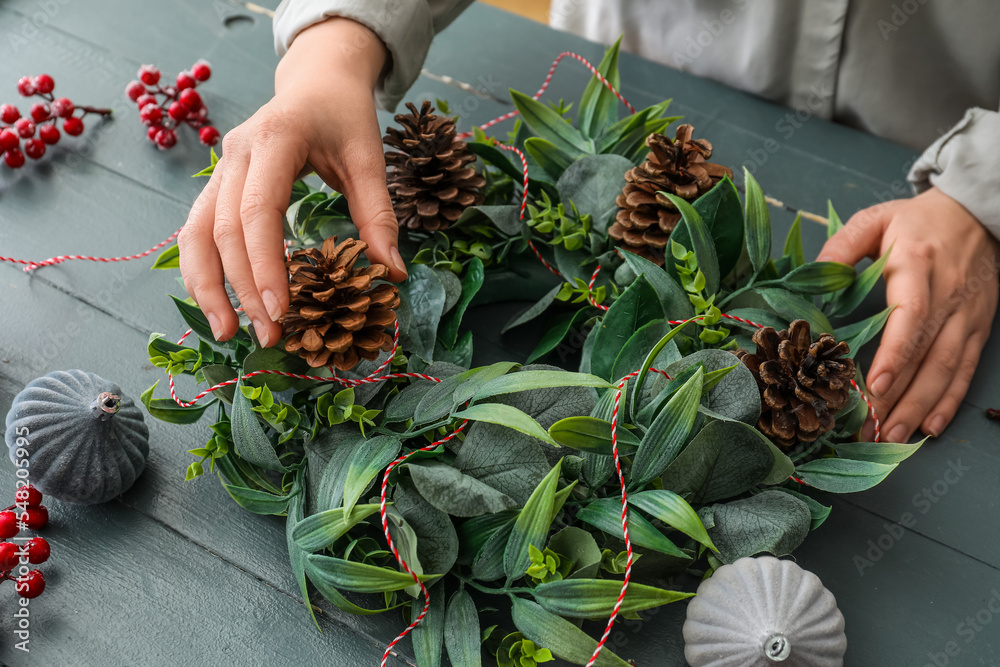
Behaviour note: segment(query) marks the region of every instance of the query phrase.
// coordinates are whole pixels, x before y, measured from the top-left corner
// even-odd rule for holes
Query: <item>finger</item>
[[[240,210],[247,253],[256,286],[269,318],[276,322],[287,310],[289,304],[288,281],[283,248],[284,233],[282,215],[288,206],[293,181],[298,170],[305,161],[306,147],[258,128],[255,136]]]
[[[883,203],[865,209],[857,213],[825,243],[818,256],[816,261],[833,261],[853,266],[866,257],[873,257],[879,254],[881,247],[883,232],[886,223],[891,216],[891,203]]]
[[[959,372],[969,332],[968,321],[964,315],[958,314],[947,321],[899,401],[888,415],[884,432],[888,442],[906,442],[917,428],[937,406]]]
[[[206,186],[193,205],[188,218],[178,237],[180,269],[185,286],[189,294],[201,308],[208,321],[216,340],[227,340],[235,334],[239,325],[238,317],[232,306],[224,286],[223,267],[213,237],[213,229],[217,197],[224,167],[219,163]]]
[[[924,433],[936,437],[940,435],[952,420],[966,395],[978,365],[982,350],[988,337],[988,333],[979,333],[971,336],[963,343],[964,347],[961,360],[954,377],[944,394],[926,418],[921,423],[921,428]]]
[[[931,269],[929,264],[914,259],[887,277],[887,302],[895,307],[887,320],[880,344],[869,373],[869,386],[872,396],[878,399],[880,409],[886,411],[891,408],[910,382],[949,313],[935,312],[931,318]]]
[[[240,214],[242,196],[249,164],[249,156],[238,147],[231,144],[224,147],[224,155],[230,156],[220,186],[216,208],[216,219],[214,229],[214,237],[226,276],[238,296],[245,313],[251,321],[256,335],[262,346],[266,347],[280,339],[281,327],[270,319],[256,285],[246,246]]]
[[[398,225],[386,185],[386,170],[380,137],[368,137],[349,146],[341,161],[345,166],[341,178],[352,217],[358,229],[361,239],[370,246],[367,255],[371,262],[386,264],[390,269],[389,280],[400,281],[407,277],[406,267],[398,251]]]

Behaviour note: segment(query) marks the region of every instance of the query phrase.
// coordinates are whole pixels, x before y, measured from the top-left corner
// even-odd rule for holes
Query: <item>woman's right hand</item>
[[[390,266],[390,280],[403,280],[407,273],[397,247],[398,228],[387,189],[381,135],[372,92],[389,55],[383,43],[368,27],[338,16],[301,31],[279,64],[275,76],[275,96],[249,119],[223,137],[223,153],[210,180],[194,204],[178,239],[181,269],[185,287],[204,312],[218,341],[230,339],[238,329],[238,317],[225,291],[225,277],[233,287],[263,347],[276,343],[282,336],[279,320],[290,304],[283,243],[283,215],[288,206],[293,182],[301,175],[314,171],[332,188],[345,194],[361,237],[369,246],[368,259]]]

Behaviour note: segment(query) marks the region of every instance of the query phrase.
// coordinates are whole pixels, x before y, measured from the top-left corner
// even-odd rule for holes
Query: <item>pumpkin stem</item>
[[[103,420],[115,414],[120,409],[121,403],[121,396],[107,392],[102,392],[92,405],[91,408],[96,417]]]

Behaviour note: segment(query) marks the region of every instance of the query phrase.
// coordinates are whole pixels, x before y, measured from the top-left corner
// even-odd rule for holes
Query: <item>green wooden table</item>
[[[11,614],[17,606],[11,590],[0,599],[0,661],[7,665],[377,665],[385,646],[403,626],[397,614],[357,618],[323,607],[321,634],[310,623],[287,567],[282,521],[241,511],[210,476],[188,484],[182,479],[190,449],[204,441],[206,431],[148,420],[152,442],[148,469],[133,489],[109,504],[86,509],[48,500],[53,557],[44,567],[49,589],[31,605],[29,655],[15,649]],[[9,0],[0,6],[0,98],[14,102],[16,78],[45,71],[57,78],[57,93],[91,104],[114,103],[118,117],[58,146],[43,162],[15,172],[0,167],[0,254],[36,260],[63,253],[119,255],[147,248],[179,227],[202,183],[188,177],[207,163],[207,153],[188,135],[170,153],[153,150],[123,89],[141,63],[154,62],[173,73],[204,57],[214,64],[214,77],[203,91],[219,129],[231,129],[271,96],[274,61],[269,20],[223,1],[167,0],[139,8],[133,0]],[[836,596],[847,620],[848,665],[1000,665],[1000,426],[985,420],[982,410],[1000,401],[993,373],[1000,365],[996,334],[964,404],[951,427],[870,492],[823,500],[836,506],[831,517],[797,552],[798,562],[819,575]],[[116,264],[70,263],[28,275],[12,264],[0,266],[0,411],[29,380],[55,369],[82,368],[113,379],[135,398],[163,374],[144,359],[145,342],[151,330],[178,336],[185,326],[164,295],[181,292],[170,272],[151,272],[146,261]],[[907,149],[813,118],[790,135],[778,124],[789,110],[627,54],[622,56],[623,92],[638,108],[672,96],[675,110],[715,144],[718,161],[735,169],[748,164],[769,194],[794,207],[823,213],[830,198],[843,216],[899,192],[914,154]],[[495,10],[475,5],[435,43],[425,67],[465,82],[502,100],[509,86],[533,93],[556,53],[569,48],[597,61],[602,47]],[[618,625],[611,648],[640,665],[684,665],[679,631],[685,609],[681,603]],[[492,118],[511,107],[424,76],[414,85],[410,99],[448,97],[465,126]],[[497,336],[498,323],[520,304],[477,311],[477,363],[522,358],[531,341]],[[562,65],[550,90],[552,98],[576,99],[588,79],[582,67]],[[826,235],[823,227],[809,222],[804,231],[807,252],[816,253]],[[13,466],[0,464],[0,497],[13,496]],[[793,214],[776,208],[771,215],[780,234],[790,225]],[[413,664],[408,642],[390,664]],[[874,299],[864,307],[873,313],[882,305]]]

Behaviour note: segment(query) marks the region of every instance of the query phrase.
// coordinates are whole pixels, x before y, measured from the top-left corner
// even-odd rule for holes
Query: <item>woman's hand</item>
[[[913,198],[882,203],[858,213],[826,243],[818,259],[854,265],[864,257],[875,258],[893,248],[884,271],[888,304],[896,306],[886,324],[879,349],[868,374],[868,387],[883,423],[883,440],[904,443],[919,426],[925,434],[938,436],[951,421],[966,394],[991,328],[998,301],[998,242],[969,211],[935,187]],[[869,424],[863,437],[870,441],[873,426]]]
[[[389,54],[378,37],[364,26],[348,19],[332,18],[300,32],[275,72],[275,96],[243,124],[225,135],[222,155],[208,184],[198,198],[178,239],[181,269],[185,287],[204,312],[218,341],[235,335],[239,321],[225,290],[224,275],[232,285],[263,347],[281,339],[281,327],[277,322],[290,305],[283,245],[283,215],[288,206],[294,179],[313,170],[329,185],[347,196],[352,217],[369,249],[369,260],[390,266],[392,280],[402,280],[407,274],[397,248],[398,227],[387,190],[381,135],[373,100],[373,89]]]

